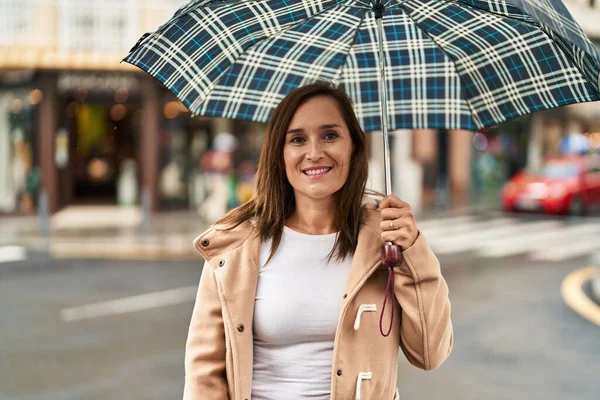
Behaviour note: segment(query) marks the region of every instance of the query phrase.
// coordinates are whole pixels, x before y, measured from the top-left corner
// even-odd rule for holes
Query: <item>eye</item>
[[[293,144],[300,144],[304,143],[304,138],[300,136],[295,136],[291,138],[289,142]]]
[[[330,141],[334,140],[339,137],[339,135],[338,133],[334,131],[330,131],[325,134],[324,137],[326,140]]]

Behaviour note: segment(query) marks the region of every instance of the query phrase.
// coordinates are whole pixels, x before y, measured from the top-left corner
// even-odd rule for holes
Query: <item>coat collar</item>
[[[246,221],[231,230],[226,230],[224,225],[214,225],[194,240],[194,246],[213,268],[217,267],[220,259],[242,246],[247,247],[245,254],[249,257],[250,268],[258,280],[258,270],[260,246],[261,242],[257,231],[252,221]],[[361,208],[361,225],[359,231],[357,247],[354,254],[350,271],[345,288],[345,293],[350,294],[368,278],[369,273],[380,260],[380,249],[382,245],[380,224],[381,218],[380,213],[373,204],[367,204]]]

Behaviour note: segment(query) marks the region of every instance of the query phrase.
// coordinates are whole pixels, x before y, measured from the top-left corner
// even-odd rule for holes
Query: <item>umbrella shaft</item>
[[[384,167],[386,196],[392,193],[390,158],[390,154],[388,130],[387,101],[387,93],[385,71],[385,63],[383,47],[384,35],[382,20],[382,18],[376,18],[378,35],[379,59],[379,94],[381,110],[381,123],[383,134],[384,158]]]

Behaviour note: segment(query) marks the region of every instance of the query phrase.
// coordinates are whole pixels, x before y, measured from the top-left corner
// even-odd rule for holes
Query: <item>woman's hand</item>
[[[409,204],[400,200],[396,195],[392,194],[382,200],[378,207],[381,212],[381,222],[380,227],[382,232],[381,237],[384,243],[391,242],[399,246],[404,250],[412,246],[417,239],[418,233],[415,220],[414,215]]]

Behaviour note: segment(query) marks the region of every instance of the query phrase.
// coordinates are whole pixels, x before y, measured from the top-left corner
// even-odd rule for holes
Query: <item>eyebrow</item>
[[[337,124],[325,124],[318,127],[321,129],[328,129],[336,127],[341,127],[341,125]],[[305,132],[303,128],[297,128],[295,129],[291,129],[287,131],[288,136],[290,134]]]

